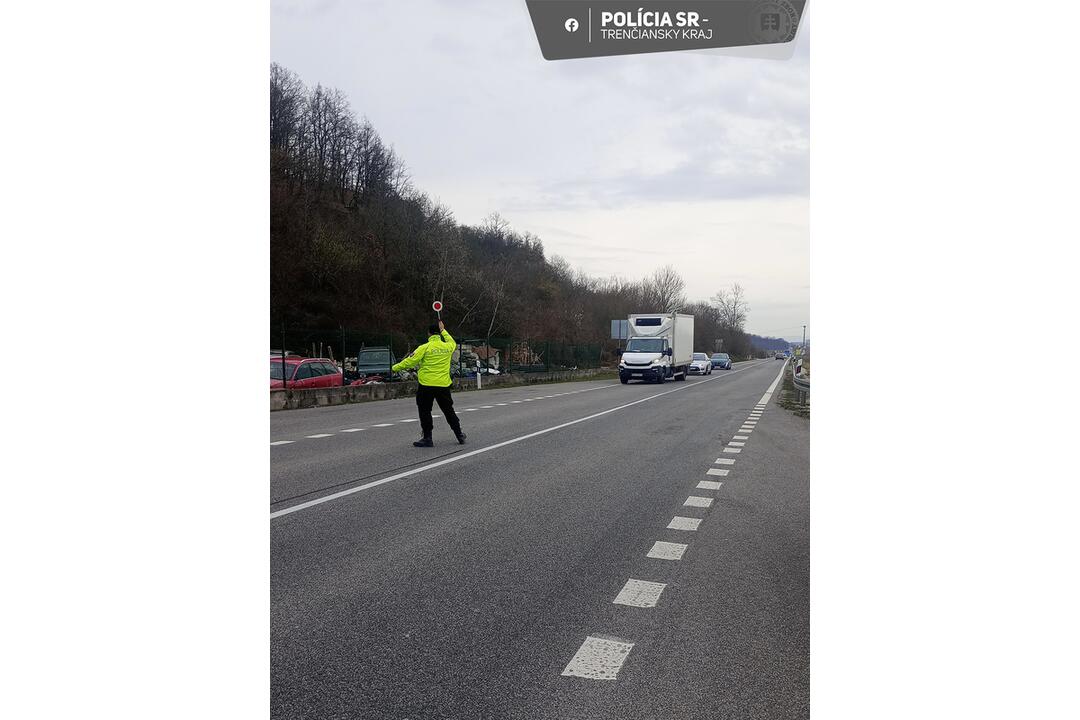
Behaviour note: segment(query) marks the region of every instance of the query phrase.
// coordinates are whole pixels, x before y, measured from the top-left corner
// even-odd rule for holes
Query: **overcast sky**
[[[638,278],[669,262],[684,276],[690,299],[705,299],[735,281],[745,287],[750,305],[749,331],[798,339],[809,314],[808,190],[809,130],[809,34],[802,27],[794,59],[787,61],[735,58],[703,53],[672,53],[548,62],[541,57],[524,0],[272,0],[271,59],[298,73],[307,84],[337,87],[347,94],[356,113],[367,117],[402,156],[416,185],[451,208],[460,223],[475,224],[493,211],[502,214],[514,229],[540,235],[548,256],[559,255],[591,275]]]

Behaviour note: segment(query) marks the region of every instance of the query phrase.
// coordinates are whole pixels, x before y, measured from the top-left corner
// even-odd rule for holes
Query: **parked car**
[[[689,369],[689,374],[699,374],[704,375],[711,374],[712,370],[712,365],[708,356],[704,353],[693,353]]]
[[[718,368],[730,370],[732,367],[732,362],[730,356],[725,353],[715,353],[710,357],[710,362],[713,368]]]
[[[375,378],[383,381],[389,381],[393,379],[392,367],[397,361],[390,347],[380,346],[366,348],[359,351],[354,364],[345,373],[345,383],[353,385],[365,384]]]
[[[284,386],[297,389],[327,387],[339,387],[343,385],[343,373],[331,360],[323,358],[308,359],[297,356],[286,356],[283,363],[279,355],[270,357],[270,388],[280,388]]]

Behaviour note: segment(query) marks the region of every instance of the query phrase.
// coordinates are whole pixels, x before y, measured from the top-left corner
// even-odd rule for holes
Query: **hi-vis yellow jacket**
[[[450,369],[453,353],[456,348],[456,343],[449,333],[444,330],[441,335],[433,335],[429,337],[428,342],[418,347],[411,355],[392,367],[392,371],[396,372],[403,369],[411,369],[419,365],[418,376],[418,383],[425,386],[446,387],[451,386]]]

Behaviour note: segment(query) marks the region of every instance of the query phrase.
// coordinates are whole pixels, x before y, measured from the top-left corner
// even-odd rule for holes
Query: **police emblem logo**
[[[796,34],[799,18],[799,14],[793,4],[787,0],[765,0],[754,5],[751,11],[749,21],[751,36],[760,44],[784,43],[793,40]]]

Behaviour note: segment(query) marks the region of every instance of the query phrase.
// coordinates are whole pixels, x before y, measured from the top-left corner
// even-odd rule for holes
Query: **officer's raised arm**
[[[456,342],[449,333],[445,329],[444,323],[440,319],[438,323],[439,328],[442,339],[451,346],[451,351],[456,348]]]

